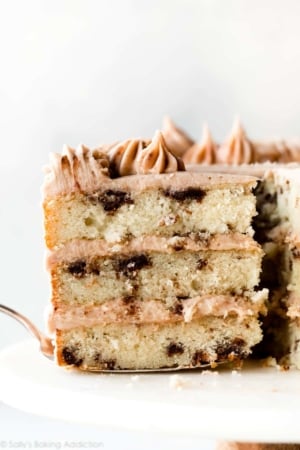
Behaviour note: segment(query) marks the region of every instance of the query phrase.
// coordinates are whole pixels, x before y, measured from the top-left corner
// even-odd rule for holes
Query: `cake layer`
[[[182,321],[189,322],[192,320],[206,316],[226,317],[230,315],[235,315],[241,320],[248,316],[256,316],[266,313],[266,309],[267,291],[265,290],[242,296],[224,295],[206,295],[185,299],[175,299],[153,300],[142,301],[136,297],[122,298],[117,298],[112,301],[106,302],[100,305],[80,306],[61,305],[57,307],[53,307],[49,312],[48,319],[48,325],[49,331],[53,334],[56,329],[65,330],[82,326],[87,327],[95,326],[99,324],[119,323],[122,325],[126,323],[138,323],[136,324],[171,322],[177,322]]]
[[[103,182],[102,188],[92,193],[74,192],[47,198],[44,202],[46,238],[48,248],[58,247],[73,239],[103,239],[109,242],[119,242],[144,235],[171,236],[194,232],[227,233],[231,231],[252,234],[251,222],[255,212],[255,198],[251,191],[257,183],[253,177],[241,177],[230,175],[211,175],[199,173],[178,172],[170,174],[150,175],[140,176],[134,175],[115,179]]]
[[[87,328],[79,327],[64,331],[58,330],[56,337],[56,356],[58,364],[73,366],[83,370],[102,370],[127,369],[132,370],[145,369],[178,368],[198,367],[203,364],[244,359],[251,352],[251,348],[261,340],[262,335],[258,320],[254,317],[247,317],[242,321],[234,317],[221,318],[209,316],[187,323],[182,322],[155,324],[115,324],[99,325]]]
[[[181,247],[177,241],[178,249],[171,252],[145,250],[138,253],[128,253],[128,248],[124,247],[110,256],[102,256],[88,252],[80,257],[74,259],[66,257],[67,261],[62,261],[52,266],[51,270],[52,288],[52,300],[54,305],[65,304],[99,304],[115,298],[126,298],[134,296],[142,300],[153,299],[177,299],[194,297],[198,295],[227,293],[238,294],[251,290],[258,285],[262,255],[261,249],[253,243],[249,250],[243,249],[219,250],[189,250]]]

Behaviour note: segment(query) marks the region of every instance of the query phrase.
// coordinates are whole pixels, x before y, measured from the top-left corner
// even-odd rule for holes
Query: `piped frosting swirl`
[[[254,147],[252,143],[248,138],[239,120],[235,120],[231,134],[226,143],[223,143],[219,149],[217,154],[218,162],[225,164],[239,165],[242,164],[249,164],[255,162],[255,154]]]
[[[131,139],[117,144],[108,151],[108,155],[110,162],[111,173],[113,177],[122,176],[132,175],[137,173],[136,168],[136,162],[138,155],[151,141],[147,141],[139,139]]]
[[[203,128],[203,132],[202,139],[201,143],[197,143],[192,146],[187,150],[183,156],[184,163],[191,164],[204,164],[208,165],[216,163],[216,152],[217,146],[213,140],[207,124],[204,124]]]
[[[50,165],[45,168],[46,175],[43,189],[45,197],[62,193],[68,193],[77,191],[88,192],[96,190],[100,187],[104,179],[109,179],[109,160],[107,155],[100,150],[92,150],[82,145],[76,150],[67,146],[64,147],[61,155],[56,153],[50,154]]]
[[[154,136],[152,141],[145,149],[140,152],[136,162],[136,168],[138,174],[151,174],[170,173],[178,171],[184,171],[185,167],[183,162],[181,158],[172,153],[167,146],[164,138],[161,132],[157,131]]]
[[[162,132],[165,139],[167,145],[171,152],[177,156],[181,156],[195,143],[184,131],[177,127],[171,119],[166,115],[163,120],[163,127]]]

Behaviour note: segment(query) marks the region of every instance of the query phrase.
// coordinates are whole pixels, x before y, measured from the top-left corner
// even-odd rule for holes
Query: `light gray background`
[[[60,151],[64,142],[74,146],[82,142],[90,146],[134,136],[151,136],[161,125],[162,116],[168,113],[196,139],[200,137],[203,120],[207,121],[216,139],[221,140],[229,133],[234,115],[239,114],[251,138],[300,135],[300,2],[296,0],[277,1],[273,0],[169,0],[151,1],[141,0],[77,1],[39,0],[15,1],[0,1],[0,128],[1,132],[0,187],[0,227],[1,301],[23,312],[41,326],[44,307],[49,297],[48,279],[43,268],[43,237],[40,186],[42,182],[41,168],[47,161],[49,151]],[[31,416],[16,414],[2,406],[0,410],[1,423],[5,423],[7,433],[24,422],[23,431],[32,432],[38,425],[50,433],[51,422],[35,422]],[[0,317],[0,348],[26,336],[25,332],[8,318]],[[201,442],[188,443],[186,448],[200,448]],[[145,447],[148,440],[140,438],[140,448]],[[117,440],[111,448],[126,448],[128,444],[118,447]],[[170,441],[164,448],[175,447]],[[203,448],[209,449],[209,443],[203,443]]]

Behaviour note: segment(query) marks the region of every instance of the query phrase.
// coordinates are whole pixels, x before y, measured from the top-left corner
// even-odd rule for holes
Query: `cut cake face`
[[[260,317],[265,311],[267,291],[258,289],[263,252],[253,238],[252,220],[256,213],[254,190],[256,178],[243,175],[209,174],[187,172],[181,159],[170,152],[161,134],[157,133],[150,143],[138,143],[130,141],[102,151],[82,147],[77,151],[68,148],[62,155],[54,155],[46,176],[44,187],[44,200],[46,243],[48,247],[47,266],[50,272],[52,288],[51,298],[52,310],[49,321],[56,348],[56,359],[59,365],[75,367],[84,370],[158,370],[164,368],[186,368],[245,358],[262,338]]]

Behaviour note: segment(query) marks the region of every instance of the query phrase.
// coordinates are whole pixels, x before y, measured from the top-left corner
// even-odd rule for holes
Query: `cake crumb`
[[[201,374],[204,375],[216,376],[219,375],[219,372],[214,370],[215,371],[209,370],[202,370]]]
[[[179,375],[171,375],[170,377],[170,381],[169,383],[171,388],[173,389],[182,390],[183,388],[184,387],[188,385],[188,381],[183,377]]]
[[[271,357],[264,358],[261,362],[263,367],[272,367],[277,368],[278,366],[277,362],[275,358],[270,356]]]
[[[134,382],[138,381],[140,378],[140,376],[138,375],[133,375],[132,377],[131,375],[131,380]]]

